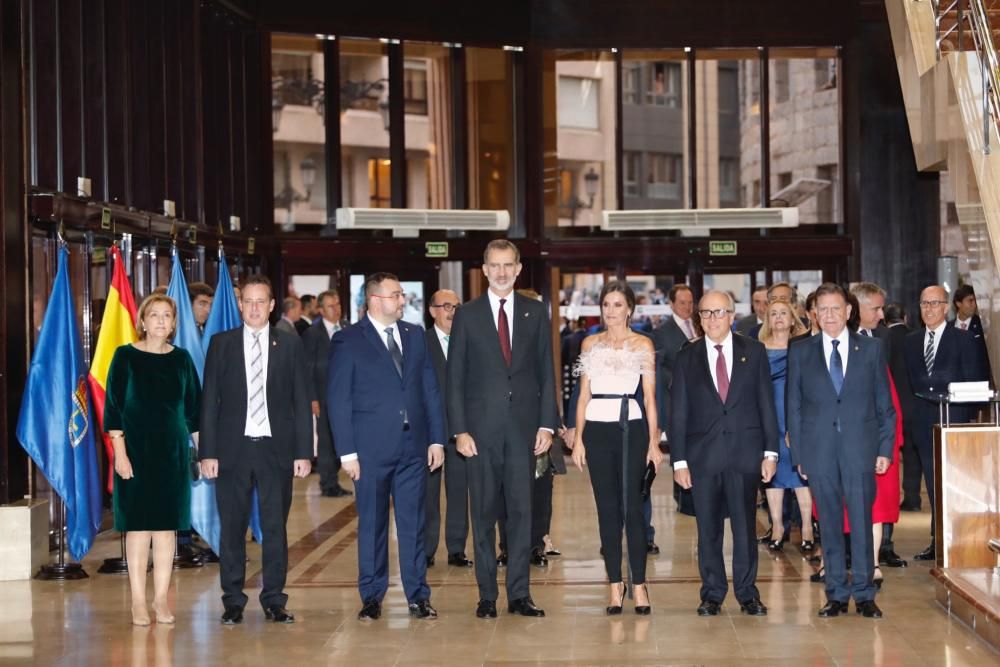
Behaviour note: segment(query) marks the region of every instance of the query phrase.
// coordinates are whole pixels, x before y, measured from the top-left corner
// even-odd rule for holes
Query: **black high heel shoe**
[[[825,583],[825,567],[820,567],[818,571],[810,575],[810,581],[814,583]]]
[[[882,587],[884,579],[880,567],[876,566],[873,571],[877,572],[878,576],[873,576],[873,584],[875,585],[876,589],[880,591]]]
[[[651,615],[651,607],[648,603],[649,597],[648,589],[645,584],[635,585],[636,587],[641,585],[646,592],[647,600],[647,605],[637,606],[635,608],[635,613],[638,615]]]
[[[611,605],[606,608],[607,615],[618,615],[622,614],[623,608],[623,603],[628,591],[628,587],[623,582],[621,595],[619,598],[617,605]]]
[[[768,549],[773,552],[778,552],[783,551],[784,538],[780,540],[774,540],[768,543]]]
[[[800,547],[800,551],[805,554],[812,553],[815,549],[815,544],[813,540],[802,540]]]

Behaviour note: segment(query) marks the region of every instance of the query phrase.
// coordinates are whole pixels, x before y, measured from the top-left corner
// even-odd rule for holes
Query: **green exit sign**
[[[425,256],[428,258],[447,258],[449,253],[448,241],[429,241],[425,243]]]
[[[737,241],[709,241],[709,256],[735,256],[738,254]]]

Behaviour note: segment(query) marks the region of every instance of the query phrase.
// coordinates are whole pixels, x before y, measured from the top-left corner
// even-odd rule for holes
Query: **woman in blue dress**
[[[814,548],[814,538],[812,526],[812,501],[809,488],[793,467],[786,437],[785,402],[785,391],[789,340],[807,331],[795,314],[792,305],[780,301],[769,304],[759,337],[767,349],[770,366],[780,437],[775,449],[779,454],[776,473],[766,490],[766,495],[772,524],[769,548],[774,551],[781,550],[784,542],[788,541],[783,518],[784,497],[787,489],[794,489],[802,518],[800,550],[810,553]]]

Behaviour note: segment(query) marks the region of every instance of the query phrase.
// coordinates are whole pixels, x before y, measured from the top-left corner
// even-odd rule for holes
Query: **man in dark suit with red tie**
[[[755,510],[758,484],[770,481],[776,470],[778,439],[779,435],[768,358],[762,343],[731,332],[735,309],[731,295],[713,289],[703,296],[697,307],[706,336],[681,349],[674,368],[669,431],[674,479],[683,488],[692,490],[698,533],[698,562],[702,581],[701,602],[696,612],[701,616],[717,616],[728,589],[723,556],[724,523],[728,510],[733,538],[733,587],[742,612],[759,617],[767,613],[755,584],[757,565]]]
[[[288,596],[284,592],[288,563],[286,524],[291,504],[293,476],[304,477],[310,473],[312,450],[311,414],[305,376],[300,371],[304,363],[302,343],[298,335],[269,326],[268,318],[275,305],[271,285],[265,276],[253,275],[241,285],[239,306],[244,326],[213,335],[206,357],[200,427],[199,455],[202,474],[207,479],[216,478],[216,498],[221,524],[219,561],[225,611],[220,621],[227,625],[242,623],[247,597],[243,592],[246,569],[246,535],[254,489],[258,495],[263,540],[262,545],[263,586],[259,597],[268,622],[291,623],[295,619],[285,608]]]
[[[455,432],[457,451],[467,458],[475,554],[475,566],[480,600],[475,614],[480,618],[495,618],[497,596],[496,525],[501,504],[506,507],[508,562],[506,585],[509,612],[527,616],[545,616],[530,597],[529,562],[531,554],[532,492],[536,456],[549,450],[558,419],[548,306],[514,292],[514,283],[521,270],[519,250],[508,239],[491,240],[485,251],[483,269],[489,283],[488,292],[463,306],[456,314],[451,333],[447,371],[447,400],[449,427]]]

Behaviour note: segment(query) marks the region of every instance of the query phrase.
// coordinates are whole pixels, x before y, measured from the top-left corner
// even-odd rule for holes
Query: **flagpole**
[[[53,581],[77,580],[89,577],[80,563],[67,563],[65,551],[66,530],[65,519],[65,504],[59,496],[55,494],[56,502],[58,529],[58,540],[59,544],[57,562],[51,565],[43,565],[35,576],[35,579]]]
[[[120,536],[120,556],[115,558],[108,558],[104,560],[102,565],[98,568],[98,572],[104,574],[128,574],[128,566],[126,557],[125,536],[124,530]]]

